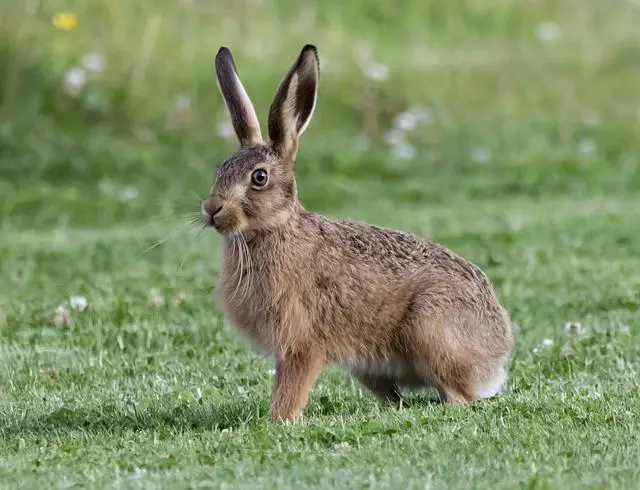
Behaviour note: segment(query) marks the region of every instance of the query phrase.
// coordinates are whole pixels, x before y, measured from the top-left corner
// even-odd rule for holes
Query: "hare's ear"
[[[312,45],[305,45],[295,63],[280,84],[270,108],[268,120],[269,137],[275,150],[284,158],[290,161],[294,161],[297,150],[299,138],[310,122],[316,103],[319,74],[319,65],[316,47]]]
[[[259,122],[251,101],[246,92],[239,78],[231,51],[225,47],[221,47],[218,52],[215,59],[215,66],[219,90],[222,94],[231,117],[232,122],[236,135],[239,140],[242,147],[258,144],[263,142],[261,134]]]

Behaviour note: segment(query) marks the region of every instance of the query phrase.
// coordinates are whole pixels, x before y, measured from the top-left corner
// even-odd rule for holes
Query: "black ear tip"
[[[306,44],[303,48],[300,55],[299,59],[303,59],[307,54],[312,53],[314,60],[315,58],[315,63],[319,70],[319,57],[317,49],[315,45],[310,44]]]
[[[218,51],[215,58],[215,62],[216,70],[223,69],[228,66],[231,65],[234,71],[237,71],[235,67],[235,63],[230,49],[224,46],[221,46]]]
[[[226,46],[221,46],[218,51],[215,57],[216,61],[220,60],[224,58],[231,58],[232,60],[232,54],[229,48],[225,47]]]
[[[315,45],[309,44],[307,44],[303,47],[302,52],[304,53],[310,51],[312,51],[317,57],[317,49]]]

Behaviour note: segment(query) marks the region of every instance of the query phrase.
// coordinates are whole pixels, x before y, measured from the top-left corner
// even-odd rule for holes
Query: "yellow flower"
[[[60,12],[55,15],[53,21],[55,28],[62,30],[69,31],[74,29],[77,25],[77,18],[75,14],[68,12]]]

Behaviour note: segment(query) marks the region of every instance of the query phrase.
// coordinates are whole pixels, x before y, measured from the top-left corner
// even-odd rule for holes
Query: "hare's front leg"
[[[307,351],[282,356],[276,360],[276,371],[269,416],[272,421],[287,421],[295,419],[307,403],[309,392],[321,369],[324,361],[324,356],[317,352]]]

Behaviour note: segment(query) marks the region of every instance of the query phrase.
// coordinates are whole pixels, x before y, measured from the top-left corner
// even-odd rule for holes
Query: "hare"
[[[230,49],[221,47],[214,62],[219,86],[241,148],[217,167],[214,185],[200,207],[205,224],[215,228],[222,238],[222,260],[216,291],[228,321],[262,352],[275,358],[276,366],[269,417],[273,421],[290,421],[300,416],[316,378],[327,362],[345,366],[351,375],[379,399],[402,405],[401,388],[435,388],[445,403],[466,403],[498,394],[506,381],[508,360],[513,342],[510,317],[498,300],[490,282],[479,268],[445,247],[403,232],[349,220],[331,219],[306,210],[298,199],[294,168],[300,137],[308,126],[316,104],[319,75],[317,49],[306,44],[278,88],[268,114],[268,142],[264,142],[254,108],[240,80]]]

